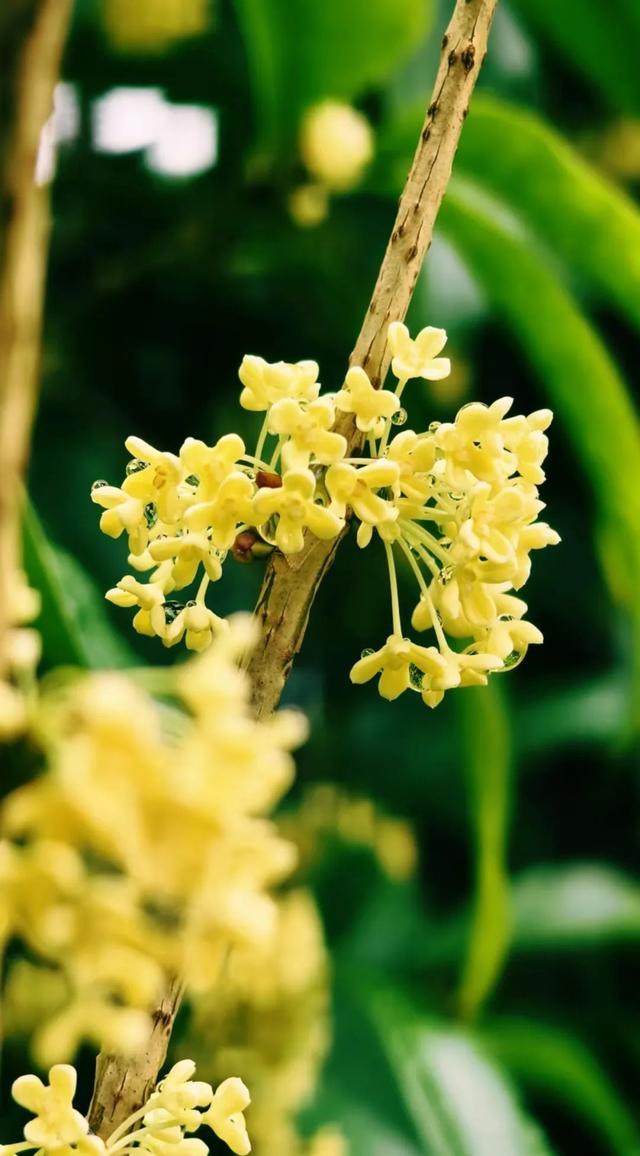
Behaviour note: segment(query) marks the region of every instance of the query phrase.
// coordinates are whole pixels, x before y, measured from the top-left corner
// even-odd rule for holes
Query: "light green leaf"
[[[609,105],[629,113],[640,112],[640,90],[638,86],[637,42],[640,31],[640,11],[633,0],[563,0],[512,0],[516,11],[525,16],[534,29],[556,46],[579,71],[598,87]]]
[[[456,173],[468,176],[512,206],[537,236],[591,285],[620,307],[636,325],[640,326],[640,211],[624,192],[609,182],[580,157],[563,138],[536,115],[490,96],[479,94],[473,101],[456,159]]]
[[[509,717],[499,677],[493,677],[487,687],[470,688],[460,696],[457,704],[461,727],[462,757],[467,776],[476,862],[476,889],[467,952],[457,1000],[460,1013],[465,1019],[473,1016],[491,992],[503,966],[510,938],[510,902],[506,855],[510,805],[511,740]]]
[[[636,1122],[605,1071],[582,1041],[571,1033],[536,1020],[508,1018],[492,1022],[483,1032],[483,1039],[494,1057],[525,1089],[540,1092],[548,1099],[567,1107],[586,1124],[590,1132],[600,1135],[615,1156],[632,1156],[640,1150],[640,1132]]]
[[[389,992],[378,992],[371,999],[371,1014],[426,1152],[431,1156],[496,1156],[499,1152],[513,1156],[549,1156],[550,1150],[542,1133],[522,1109],[509,1082],[468,1033],[433,1023],[404,998]]]
[[[565,866],[546,865],[533,868],[518,878],[513,886],[514,918],[514,947],[527,950],[583,946],[587,944],[608,944],[613,942],[636,941],[640,939],[640,884],[612,867],[602,864],[585,863]]]
[[[40,616],[35,624],[43,638],[43,657],[48,667],[68,665],[94,669],[131,666],[135,660],[125,643],[115,635],[109,623],[103,598],[77,560],[50,541],[31,503],[27,502],[23,522],[24,565],[30,584],[40,593],[42,606]]]
[[[626,385],[602,341],[549,264],[537,250],[533,241],[502,205],[491,202],[477,188],[459,180],[453,181],[441,210],[440,221],[445,233],[488,295],[495,310],[514,333],[541,380],[591,483],[605,537],[605,571],[614,596],[623,602],[633,621],[633,657],[636,694],[640,689],[640,548],[640,427]]]
[[[257,121],[258,150],[267,156],[287,145],[295,135],[302,110],[322,98],[334,98],[352,101],[387,79],[425,35],[430,5],[423,0],[357,0],[300,0],[293,6],[289,0],[234,0],[246,48]]]

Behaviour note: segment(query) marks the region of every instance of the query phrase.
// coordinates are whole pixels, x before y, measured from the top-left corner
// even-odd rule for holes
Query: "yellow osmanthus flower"
[[[384,428],[384,420],[390,417],[400,409],[400,402],[394,393],[383,389],[375,390],[366,373],[361,367],[355,366],[348,370],[342,389],[335,395],[335,405],[340,411],[354,414],[358,430],[367,433],[373,433],[376,437],[380,436]]]
[[[364,655],[351,670],[351,680],[356,683],[363,683],[380,674],[378,688],[381,695],[390,700],[394,699],[410,687],[413,679],[421,685],[425,674],[436,689],[446,689],[458,684],[460,680],[458,670],[451,665],[436,647],[423,647],[406,638],[391,634],[382,648]]]
[[[426,326],[413,340],[404,324],[394,321],[387,333],[396,390],[374,389],[363,367],[350,367],[340,390],[321,395],[316,361],[269,363],[259,356],[245,356],[239,369],[242,407],[265,414],[253,454],[236,434],[228,434],[211,447],[189,438],[177,455],[158,450],[137,438],[128,438],[128,449],[135,454],[121,488],[95,482],[91,497],[104,509],[100,526],[115,538],[127,530],[131,570],[148,573],[146,584],[127,574],[106,596],[116,604],[137,609],[133,627],[171,646],[184,638],[189,649],[203,650],[222,631],[222,619],[206,605],[207,587],[221,576],[227,554],[246,562],[274,547],[287,555],[301,552],[307,534],[330,540],[340,535],[350,514],[357,520],[356,541],[364,549],[375,539],[384,546],[389,572],[392,609],[392,640],[381,650],[380,685],[383,695],[391,687],[418,691],[428,705],[435,705],[449,687],[483,684],[491,671],[512,668],[542,636],[536,628],[521,621],[527,606],[513,595],[529,578],[532,551],[560,541],[556,532],[537,518],[544,507],[538,496],[548,444],[549,409],[511,417],[512,398],[463,406],[453,422],[433,423],[425,430],[391,431],[408,420],[399,400],[411,379],[441,380],[450,373],[450,359],[440,356],[446,342],[445,330]],[[408,677],[409,666],[401,657],[410,643],[402,626],[396,571],[397,559],[405,561],[419,588],[411,622],[416,630],[435,630],[430,667]],[[347,456],[347,440],[335,430],[336,413],[352,413],[368,456]],[[199,587],[181,602],[173,595],[200,579]],[[372,663],[354,665],[356,681]]]
[[[106,1141],[91,1133],[87,1118],[73,1106],[77,1082],[76,1070],[68,1064],[58,1064],[50,1068],[48,1085],[32,1073],[17,1078],[12,1085],[12,1096],[15,1102],[34,1115],[24,1128],[24,1141],[2,1146],[4,1156],[13,1156],[21,1151],[36,1149],[45,1156],[107,1156],[121,1152],[139,1151],[160,1156],[207,1156],[208,1148],[205,1141],[184,1135],[206,1125],[238,1156],[247,1156],[251,1149],[243,1113],[250,1102],[249,1091],[238,1077],[227,1078],[215,1091],[208,1082],[191,1079],[196,1070],[192,1060],[182,1060],[174,1066],[141,1108],[117,1126]]]
[[[263,1156],[309,1156],[316,1138],[308,1144],[299,1134],[295,1118],[312,1097],[330,1043],[329,968],[319,913],[310,892],[298,887],[285,893],[279,900],[275,936],[258,948],[234,947],[215,990],[193,999],[186,1047],[196,1056],[199,1069],[213,1082],[230,1070],[241,1071],[252,1091],[251,1134],[256,1150]]]
[[[270,411],[268,425],[270,432],[287,438],[282,450],[282,462],[285,470],[296,470],[308,468],[311,456],[321,465],[329,465],[345,457],[347,450],[347,442],[343,436],[331,431],[335,421],[335,404],[330,397],[322,397],[310,403],[299,402],[291,398],[285,398],[275,403]]]
[[[308,109],[303,117],[300,133],[300,153],[307,170],[318,182],[329,190],[342,192],[353,188],[361,179],[365,168],[373,155],[373,135],[368,120],[352,106],[333,100],[326,100]]]
[[[332,499],[333,509],[343,518],[348,507],[352,508],[357,517],[364,523],[372,525],[396,521],[399,512],[391,500],[381,495],[378,491],[385,491],[399,480],[399,467],[392,461],[384,459],[357,467],[345,461],[330,467],[325,478],[327,489]]]
[[[253,641],[253,623],[249,617],[224,624],[205,655],[180,668],[154,673],[155,685],[176,704],[162,708],[123,674],[112,672],[54,684],[38,705],[38,733],[46,737],[46,773],[7,795],[0,813],[0,930],[4,941],[21,940],[42,968],[55,969],[66,979],[66,1000],[36,1027],[33,1045],[38,1058],[48,1063],[70,1058],[82,1038],[121,1052],[133,1052],[140,1046],[167,969],[184,975],[189,990],[214,989],[230,945],[264,945],[274,932],[278,911],[270,891],[293,871],[296,852],[267,818],[293,780],[291,749],[305,737],[302,716],[287,711],[266,722],[256,722],[250,711],[248,678],[236,665]],[[208,630],[207,621],[193,621],[187,608],[182,628],[197,635]]]
[[[189,509],[185,518],[186,525],[191,529],[200,530],[211,526],[210,539],[221,551],[230,549],[236,537],[238,524],[252,520],[252,501],[255,488],[247,475],[240,471],[233,471],[221,482],[213,499],[207,502],[196,504]]]
[[[317,380],[319,371],[318,363],[311,361],[301,361],[295,364],[282,362],[269,363],[259,356],[245,355],[240,367],[239,376],[244,387],[240,396],[240,403],[243,408],[254,411],[265,411],[277,401],[286,398],[313,400],[318,396],[320,385]]]
[[[247,1156],[251,1149],[245,1122],[244,1111],[250,1103],[250,1095],[244,1083],[237,1077],[227,1079],[217,1090],[206,1113],[202,1117],[202,1123],[208,1124],[223,1141],[239,1156]]]
[[[314,474],[308,469],[288,470],[283,478],[281,488],[261,488],[254,497],[253,508],[256,524],[262,529],[270,518],[277,517],[277,522],[273,535],[276,544],[284,553],[293,554],[302,550],[304,543],[304,529],[308,527],[318,538],[329,539],[335,537],[342,529],[343,521],[337,514],[315,502],[316,480]],[[265,536],[270,536],[265,528]]]
[[[196,439],[187,438],[180,450],[180,459],[183,469],[182,486],[186,503],[191,504],[196,500],[200,502],[214,498],[220,486],[230,473],[234,471],[246,452],[243,440],[234,432],[223,436],[211,447]]]
[[[388,329],[388,343],[392,358],[392,371],[399,381],[404,382],[417,376],[427,380],[438,381],[448,376],[451,369],[450,359],[438,356],[446,344],[447,335],[445,330],[427,326],[412,340],[406,326],[399,322],[392,322]]]

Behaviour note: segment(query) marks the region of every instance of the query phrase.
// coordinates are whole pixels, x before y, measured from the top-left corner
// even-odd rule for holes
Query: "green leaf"
[[[245,42],[257,121],[258,150],[267,155],[288,146],[296,133],[301,111],[324,97],[352,101],[385,81],[425,35],[430,5],[421,0],[349,0],[298,0],[293,9],[290,0],[235,0],[236,11]]]
[[[511,886],[512,933],[511,953],[529,953],[602,947],[640,940],[640,883],[608,865],[593,863],[576,863],[568,865],[547,864],[534,867],[516,877]],[[463,910],[438,926],[433,925],[425,944],[426,965],[438,967],[453,964],[459,957],[468,933],[470,914]]]
[[[468,1033],[432,1022],[402,996],[388,992],[378,992],[371,999],[371,1014],[426,1152],[431,1156],[496,1156],[499,1152],[513,1156],[549,1156],[550,1149],[542,1133],[522,1109],[508,1080]]]
[[[441,211],[440,222],[451,244],[456,248],[489,297],[495,309],[520,342],[533,368],[537,371],[592,486],[604,534],[604,568],[614,596],[624,603],[633,623],[634,690],[640,693],[640,560],[640,427],[626,385],[602,341],[527,233],[510,216],[507,209],[488,200],[476,187],[456,180],[451,183]]]
[[[24,565],[30,584],[41,594],[41,615],[35,624],[42,636],[44,661],[48,667],[70,665],[93,669],[132,666],[135,660],[125,643],[116,636],[109,623],[103,597],[75,558],[52,543],[48,537],[31,503],[27,502],[23,522]]]
[[[323,1082],[321,1093],[314,1098],[321,1109],[321,1115],[315,1110],[313,1123],[317,1128],[327,1120],[336,1122],[340,1132],[346,1139],[349,1156],[420,1156],[420,1151],[410,1139],[391,1127],[385,1119],[378,1114],[375,1103],[366,1104],[348,1093],[336,1080],[328,1077]]]
[[[640,884],[612,867],[602,864],[585,863],[566,866],[547,865],[535,867],[519,877],[513,885],[514,919],[514,947],[529,950],[605,944],[640,940]]]
[[[515,10],[525,16],[532,26],[558,48],[576,68],[598,88],[609,105],[629,113],[640,112],[640,91],[638,87],[637,43],[640,32],[640,12],[634,0],[609,0],[606,4],[599,0],[524,0],[514,0]]]
[[[640,1132],[636,1122],[605,1071],[582,1041],[570,1032],[540,1022],[523,1018],[509,1018],[492,1022],[483,1032],[483,1039],[494,1057],[524,1087],[570,1109],[576,1117],[584,1121],[591,1133],[599,1134],[615,1156],[629,1156],[640,1151]]]
[[[460,1013],[465,1019],[473,1016],[490,993],[502,969],[510,938],[510,902],[506,855],[510,805],[511,741],[510,723],[502,685],[497,677],[491,679],[487,687],[469,688],[458,700],[464,766],[467,774],[476,861],[476,890],[467,952],[457,1000]]]
[[[623,191],[607,181],[577,154],[565,140],[535,114],[490,96],[479,94],[472,103],[456,160],[456,172],[468,176],[512,206],[540,240],[628,315],[633,323],[640,326],[640,211]]]

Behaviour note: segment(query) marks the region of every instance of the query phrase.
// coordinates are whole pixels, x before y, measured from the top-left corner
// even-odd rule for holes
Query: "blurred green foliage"
[[[387,595],[380,558],[361,557],[348,539],[318,597],[304,648],[286,694],[310,713],[313,736],[299,757],[299,784],[328,779],[370,795],[414,822],[422,845],[419,880],[397,885],[337,850],[316,881],[334,961],[336,1042],[308,1122],[339,1119],[357,1156],[521,1156],[553,1152],[628,1156],[639,1149],[640,1027],[635,1016],[640,939],[637,724],[640,720],[640,436],[634,391],[640,323],[640,176],[624,190],[598,168],[598,150],[616,116],[640,114],[637,44],[640,16],[634,0],[503,0],[429,258],[411,309],[410,324],[447,326],[459,395],[414,388],[417,420],[448,417],[469,397],[515,396],[517,413],[550,404],[556,411],[545,499],[564,544],[536,563],[526,596],[547,641],[506,681],[428,712],[414,698],[388,705],[347,681],[351,661],[386,633]],[[121,577],[122,551],[99,535],[88,493],[94,477],[121,478],[125,436],[133,432],[172,450],[188,435],[209,439],[250,422],[238,409],[236,369],[243,353],[319,360],[324,384],[338,386],[375,278],[430,88],[448,7],[419,0],[217,0],[200,36],[175,41],[162,55],[118,52],[105,35],[100,0],[78,0],[64,71],[79,101],[79,135],[59,149],[41,400],[31,471],[25,559],[32,580],[43,592],[44,663],[94,666],[165,660],[153,643],[130,635],[123,612],[104,607],[99,592]],[[142,149],[114,154],[93,147],[97,100],[116,87],[163,88],[167,101],[216,109],[219,151],[214,167],[188,179],[152,171]],[[377,135],[377,156],[362,189],[333,201],[329,218],[315,229],[298,228],[287,215],[287,197],[304,176],[295,151],[296,126],[306,105],[325,96],[353,100],[369,115]],[[252,605],[260,582],[259,566],[235,568],[218,587],[222,612]]]

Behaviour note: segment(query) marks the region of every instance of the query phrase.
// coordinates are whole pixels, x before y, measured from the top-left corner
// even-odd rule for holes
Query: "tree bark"
[[[424,258],[432,241],[434,224],[450,178],[454,158],[469,103],[485,53],[496,0],[457,0],[452,19],[443,38],[438,74],[378,278],[349,364],[363,366],[375,387],[382,387],[388,369],[387,332],[389,322],[404,320]],[[260,639],[248,663],[253,689],[254,708],[258,717],[268,716],[277,706],[294,659],[302,645],[311,607],[320,584],[332,564],[342,536],[327,543],[308,536],[302,553],[288,557],[275,553],[268,565],[256,611],[260,626]],[[348,438],[350,452],[359,446],[361,438],[351,418],[347,416],[335,427]]]
[[[20,562],[20,522],[22,481],[26,467],[37,392],[45,272],[47,258],[49,226],[47,189],[35,185],[35,169],[42,127],[50,115],[71,8],[71,0],[4,0],[0,17],[0,466],[2,482],[0,486],[0,678],[7,670],[6,637],[11,624],[12,592]]]

